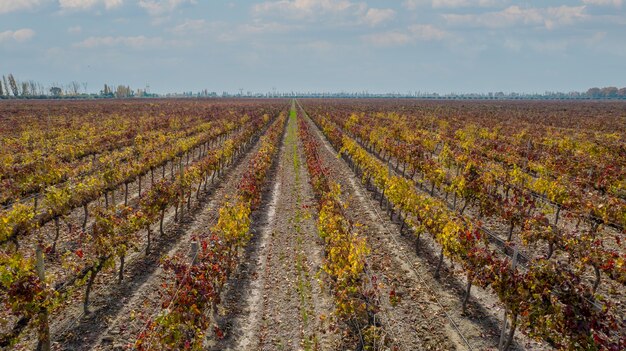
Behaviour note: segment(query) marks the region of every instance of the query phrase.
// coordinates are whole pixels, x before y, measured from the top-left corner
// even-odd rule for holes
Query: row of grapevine
[[[17,198],[24,198],[31,191],[51,184],[47,183],[78,175],[81,168],[90,167],[89,158],[103,156],[110,152],[133,147],[138,140],[142,142],[149,141],[171,132],[193,134],[201,124],[221,118],[248,115],[254,117],[265,114],[273,115],[278,112],[282,103],[254,100],[239,102],[223,100],[187,101],[174,100],[168,101],[155,101],[148,103],[139,101],[115,102],[92,101],[55,103],[23,102],[19,104],[3,104],[0,111],[3,117],[0,121],[0,186],[0,205],[12,202]]]
[[[104,269],[114,267],[116,258],[120,260],[119,279],[123,279],[124,260],[129,251],[137,248],[143,228],[147,234],[147,251],[149,251],[152,238],[152,225],[158,222],[161,234],[163,234],[163,219],[168,208],[175,207],[177,220],[183,218],[185,206],[190,210],[192,199],[198,199],[203,183],[205,188],[210,180],[237,156],[250,147],[254,138],[269,120],[265,119],[246,120],[239,132],[232,134],[221,147],[203,150],[202,157],[186,168],[180,167],[179,172],[171,179],[163,178],[142,195],[135,206],[127,206],[97,207],[94,214],[94,224],[90,230],[78,232],[70,267],[75,273],[66,280],[54,284],[39,274],[40,256],[41,248],[35,258],[27,255],[20,251],[3,251],[0,255],[1,297],[11,314],[20,319],[12,331],[1,338],[0,344],[4,346],[16,342],[24,327],[29,326],[38,329],[40,344],[47,339],[48,321],[43,316],[47,316],[64,302],[74,289],[86,282],[83,308],[85,313],[89,312],[89,296],[96,277]]]
[[[359,340],[363,348],[367,349],[381,343],[380,327],[376,325],[375,315],[377,311],[377,291],[366,273],[366,258],[370,250],[365,240],[358,232],[344,212],[345,205],[341,202],[341,190],[339,185],[329,179],[327,170],[323,165],[318,154],[319,144],[311,134],[307,123],[303,118],[299,118],[299,134],[303,144],[305,153],[307,166],[310,176],[310,182],[317,200],[318,226],[319,235],[325,241],[325,258],[323,270],[330,277],[335,299],[337,316],[351,327],[352,336]]]
[[[394,175],[385,164],[372,156],[354,140],[347,136],[326,118],[316,115],[313,119],[335,147],[344,155],[346,159],[363,177],[364,182],[371,182],[381,193],[381,204],[385,198],[393,207],[389,211],[398,211],[400,218],[409,225],[416,236],[428,233],[441,248],[441,259],[436,271],[438,275],[442,260],[446,257],[462,266],[468,281],[466,301],[472,285],[478,285],[484,288],[490,287],[507,309],[511,325],[504,349],[511,343],[513,335],[518,325],[531,337],[542,338],[558,348],[591,348],[620,349],[626,341],[623,331],[624,327],[619,319],[610,313],[608,304],[600,311],[591,302],[593,296],[590,288],[582,281],[579,270],[573,270],[570,265],[543,258],[538,258],[529,263],[527,269],[512,267],[508,257],[502,258],[491,249],[479,224],[449,209],[443,201],[419,193],[413,183],[403,177]]]
[[[482,169],[481,176],[493,175],[488,178],[492,189],[512,187],[525,189],[538,199],[548,202],[559,210],[564,209],[594,226],[600,223],[615,227],[623,231],[626,224],[626,186],[624,174],[619,137],[607,135],[602,138],[595,138],[594,142],[586,141],[574,151],[564,153],[553,147],[545,147],[539,152],[533,152],[537,140],[553,144],[568,144],[552,134],[532,136],[525,129],[521,135],[507,137],[502,135],[501,127],[479,128],[465,120],[461,126],[451,127],[449,120],[417,119],[392,113],[377,113],[372,116],[334,109],[333,118],[352,132],[377,149],[386,152],[420,172],[433,184],[450,183],[447,179],[470,165],[479,164]],[[571,138],[571,132],[559,138]],[[504,185],[493,182],[506,181]]]
[[[600,105],[595,104],[519,103],[496,104],[484,103],[444,103],[432,105],[421,103],[394,104],[392,113],[389,106],[379,109],[370,104],[363,106],[353,103],[342,105],[334,102],[332,109],[347,117],[356,111],[373,117],[386,121],[391,131],[400,139],[414,132],[423,132],[433,139],[447,143],[453,148],[471,146],[471,151],[503,163],[507,168],[515,165],[532,175],[550,176],[553,180],[566,174],[570,182],[565,185],[578,187],[587,192],[605,193],[625,199],[623,174],[624,170],[622,166],[626,160],[623,152],[624,134],[623,106],[610,104]]]
[[[199,241],[199,250],[191,262],[187,262],[187,257],[175,256],[165,260],[164,268],[174,275],[167,285],[162,304],[164,310],[157,316],[149,321],[145,329],[139,334],[134,347],[139,350],[170,350],[175,349],[202,350],[206,339],[211,332],[219,336],[222,332],[215,323],[214,315],[221,300],[221,295],[224,285],[239,262],[242,250],[250,240],[251,213],[259,207],[264,182],[278,150],[278,146],[286,124],[286,117],[282,112],[261,140],[259,149],[250,161],[234,198],[228,199],[219,210],[218,221],[209,233],[201,234],[195,239]]]
[[[624,156],[619,152],[621,141],[618,133],[609,133],[582,134],[569,130],[556,130],[550,129],[539,135],[536,128],[517,131],[510,135],[504,135],[494,128],[480,128],[472,124],[457,129],[448,139],[466,147],[471,147],[472,151],[488,159],[499,161],[508,167],[517,166],[531,177],[555,181],[565,185],[570,184],[586,192],[594,192],[599,195],[612,197],[614,201],[620,198],[624,199],[626,188],[622,178],[624,170],[616,166],[616,161],[624,160]]]
[[[71,142],[72,147],[81,150],[80,154],[74,156],[69,160],[64,159],[61,145],[55,145],[55,140],[49,141],[51,145],[42,146],[23,153],[17,151],[33,144],[30,134],[36,132],[25,132],[27,138],[5,140],[9,151],[16,151],[6,156],[1,168],[3,186],[0,196],[0,203],[6,203],[11,200],[29,197],[40,197],[39,193],[48,186],[64,182],[70,179],[83,177],[99,171],[106,171],[107,165],[121,163],[131,159],[144,157],[150,150],[151,144],[160,144],[167,147],[166,141],[190,137],[210,129],[210,123],[198,117],[192,119],[188,118],[182,123],[176,123],[164,118],[159,121],[153,121],[151,117],[139,119],[139,126],[135,127],[137,132],[132,132],[134,127],[128,125],[129,120],[121,121],[114,117],[99,123],[95,121],[87,125],[81,136],[83,145],[76,139],[80,137],[65,129],[66,134],[60,134],[66,144]],[[109,130],[100,130],[101,126],[109,126]],[[92,144],[101,149],[91,149]],[[105,139],[109,143],[102,143]],[[116,122],[115,126],[109,123]]]
[[[531,194],[532,189],[530,181],[525,182],[517,167],[508,172],[501,168],[490,167],[467,154],[451,157],[445,146],[437,159],[426,157],[421,153],[406,155],[404,150],[386,142],[384,137],[378,137],[379,133],[370,133],[366,147],[372,152],[388,162],[392,156],[397,160],[397,169],[403,164],[402,174],[405,174],[406,166],[409,165],[409,179],[414,179],[417,172],[423,174],[422,178],[432,183],[430,192],[433,196],[435,185],[446,192],[446,201],[449,193],[454,195],[452,207],[456,208],[457,197],[464,199],[464,204],[460,209],[461,216],[469,204],[477,205],[480,216],[496,216],[509,226],[507,241],[511,241],[514,228],[519,227],[521,240],[527,244],[543,241],[547,243],[547,251],[546,258],[550,259],[557,250],[566,253],[572,264],[592,267],[596,275],[593,289],[594,293],[600,282],[600,272],[604,272],[608,277],[622,284],[626,284],[626,256],[613,249],[604,247],[604,243],[597,235],[598,228],[594,227],[589,231],[584,231],[577,226],[559,225],[559,208],[552,224],[548,214]],[[560,187],[554,183],[542,183],[537,181],[550,196],[558,196]],[[351,121],[345,125],[353,127],[359,119],[352,115]],[[362,132],[365,128],[360,128],[359,141],[367,134]],[[448,169],[457,168],[456,175]],[[384,128],[377,125],[376,131]],[[416,139],[413,145],[422,142]],[[565,196],[562,191],[559,196]],[[522,187],[523,182],[528,185]]]
[[[230,120],[221,120],[204,127],[202,133],[186,138],[182,138],[155,143],[146,148],[143,157],[138,157],[122,162],[118,160],[108,160],[106,168],[84,178],[57,186],[50,186],[44,191],[43,212],[32,204],[17,204],[0,214],[0,242],[4,243],[43,225],[50,221],[68,214],[75,208],[85,207],[85,225],[87,214],[87,205],[98,199],[104,194],[108,203],[107,192],[113,192],[119,187],[124,185],[126,189],[125,199],[127,195],[128,184],[141,179],[149,174],[154,181],[154,170],[161,166],[164,175],[167,162],[174,166],[173,160],[177,159],[182,160],[183,155],[187,155],[188,161],[190,153],[205,152],[209,146],[249,121],[249,117],[245,116],[235,123]]]

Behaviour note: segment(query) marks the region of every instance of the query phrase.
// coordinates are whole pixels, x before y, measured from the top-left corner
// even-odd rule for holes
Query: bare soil
[[[313,193],[308,181],[306,165],[301,162],[303,156],[297,135],[297,120],[290,119],[279,153],[276,168],[273,175],[268,175],[274,182],[261,207],[259,217],[254,223],[256,252],[252,253],[239,273],[238,289],[229,298],[224,310],[224,318],[231,327],[225,338],[213,346],[215,350],[336,350],[339,338],[332,316],[333,306],[332,297],[318,278],[323,256],[323,241],[318,237],[315,220],[308,205],[314,204]]]

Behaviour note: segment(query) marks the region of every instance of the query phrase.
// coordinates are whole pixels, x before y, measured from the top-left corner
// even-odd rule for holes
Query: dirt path
[[[246,270],[250,280],[248,287],[238,300],[231,299],[228,308],[233,320],[230,337],[217,345],[214,349],[251,350],[334,350],[339,336],[332,333],[333,328],[330,316],[334,308],[331,293],[322,289],[316,275],[321,266],[323,254],[322,241],[317,235],[316,222],[308,205],[312,205],[314,200],[305,165],[301,161],[303,157],[297,134],[297,120],[293,115],[289,120],[286,133],[280,150],[271,193],[264,208],[266,213],[263,219],[257,223],[257,254],[249,260],[249,266]]]

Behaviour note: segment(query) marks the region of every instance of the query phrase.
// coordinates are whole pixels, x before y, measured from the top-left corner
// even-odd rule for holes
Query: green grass
[[[301,163],[298,150],[297,140],[298,134],[297,113],[294,99],[290,112],[290,120],[291,124],[287,136],[287,143],[291,146],[292,158],[292,162],[294,169],[296,182],[292,191],[296,196],[296,205],[295,218],[293,219],[296,238],[296,259],[295,266],[297,273],[297,283],[296,288],[300,298],[300,311],[302,320],[305,327],[308,325],[310,316],[313,312],[307,302],[312,299],[312,290],[309,273],[306,267],[306,256],[302,254],[303,239],[301,225],[303,217],[300,207],[302,201],[300,192],[301,172]],[[301,344],[305,350],[313,350],[317,344],[317,335],[303,337]]]

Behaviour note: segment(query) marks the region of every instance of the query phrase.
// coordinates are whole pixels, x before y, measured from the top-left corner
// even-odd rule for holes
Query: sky
[[[626,86],[626,0],[519,1],[507,0],[400,0],[396,1],[318,0],[221,1],[192,0],[0,0],[0,74],[12,73],[20,80],[34,80],[49,86],[54,83],[85,82],[89,92],[100,91],[105,83],[130,85],[133,89],[149,86],[151,92],[161,93],[186,91],[245,92],[297,91],[302,92],[424,92],[453,93],[583,91],[595,86]]]

